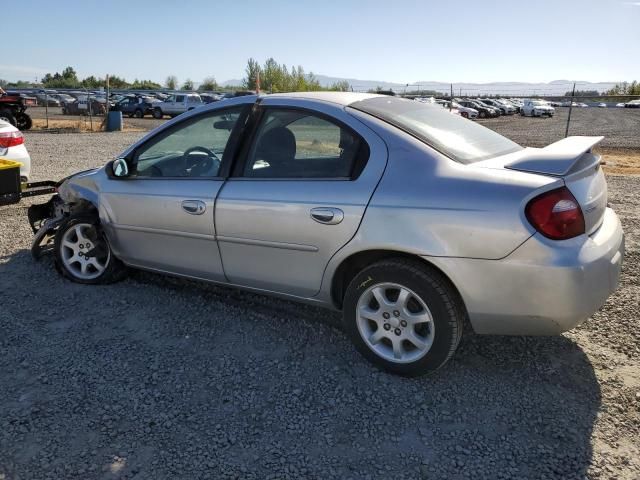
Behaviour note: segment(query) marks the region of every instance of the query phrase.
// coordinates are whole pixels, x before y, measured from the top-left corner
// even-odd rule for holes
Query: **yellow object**
[[[14,161],[3,159],[0,158],[0,170],[5,170],[15,168],[20,168],[22,165],[22,163]]]

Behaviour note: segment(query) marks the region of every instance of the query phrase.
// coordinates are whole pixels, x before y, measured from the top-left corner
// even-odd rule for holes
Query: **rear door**
[[[216,223],[217,237],[226,276],[234,284],[300,296],[313,296],[319,291],[324,270],[331,257],[355,235],[371,196],[383,172],[387,158],[386,146],[379,137],[337,105],[272,97],[262,101],[252,140],[245,145],[241,162],[220,192],[216,204]]]

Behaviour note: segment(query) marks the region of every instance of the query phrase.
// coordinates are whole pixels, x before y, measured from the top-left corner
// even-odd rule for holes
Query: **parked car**
[[[29,180],[31,173],[31,161],[30,156],[24,144],[24,137],[21,131],[8,122],[0,119],[0,158],[15,161],[21,163],[20,172],[21,181],[26,182]]]
[[[165,100],[154,104],[153,113],[154,118],[161,119],[164,115],[168,115],[172,118],[183,113],[203,105],[200,95],[196,94],[176,94],[170,96]]]
[[[75,98],[65,93],[58,93],[50,95],[59,101],[61,106],[67,103],[69,103],[75,101]]]
[[[479,112],[477,109],[470,107],[464,106],[454,101],[451,106],[456,109],[462,117],[470,119],[474,119],[478,118]]]
[[[200,96],[204,104],[205,103],[212,103],[218,101],[219,101],[223,98],[221,95],[208,93],[200,93]]]
[[[626,103],[625,104],[625,108],[640,108],[640,99],[635,99],[637,100],[632,100]]]
[[[626,105],[625,103],[621,102],[619,103],[618,104],[617,102],[616,107],[620,108],[624,108]]]
[[[62,114],[67,115],[104,115],[106,112],[106,101],[90,96],[88,100],[86,96],[80,97],[73,102],[66,103],[62,105]]]
[[[155,105],[162,103],[155,98],[139,96],[128,96],[121,99],[115,103],[112,109],[116,111],[120,111],[130,117],[143,118],[146,114],[153,115]]]
[[[525,101],[521,110],[521,115],[524,116],[538,117],[547,116],[552,117],[555,113],[555,108],[549,105],[545,101],[541,100],[525,100]]]
[[[475,100],[482,104],[493,108],[497,110],[498,111],[500,115],[506,115],[506,107],[502,106],[498,104],[494,104],[494,102],[488,99],[477,99]]]
[[[60,107],[60,102],[54,95],[50,94],[41,93],[37,93],[35,96],[38,105],[41,106]]]
[[[460,100],[460,105],[467,108],[471,108],[477,111],[480,118],[487,118],[499,116],[496,110],[490,107],[483,105],[478,102],[467,100]]]
[[[607,108],[607,104],[603,102],[599,102],[601,103],[598,103],[597,107],[602,108]]]
[[[567,137],[545,148],[525,148],[491,130],[430,105],[390,96],[333,92],[304,92],[230,99],[193,110],[155,129],[102,168],[79,173],[64,180],[49,203],[30,207],[28,218],[37,231],[32,251],[37,258],[50,245],[61,273],[77,283],[100,284],[122,279],[128,266],[220,283],[343,311],[345,330],[358,349],[371,362],[397,374],[415,375],[438,369],[454,354],[467,320],[478,334],[556,334],[575,327],[599,308],[617,285],[624,251],[623,231],[616,213],[607,206],[606,182],[599,156],[590,152],[603,137]]]

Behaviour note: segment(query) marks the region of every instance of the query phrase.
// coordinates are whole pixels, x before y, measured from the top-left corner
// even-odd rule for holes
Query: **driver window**
[[[142,146],[136,154],[135,167],[137,177],[214,177],[218,176],[225,150],[232,131],[242,111],[241,107],[188,120],[158,140],[151,140],[149,144]]]

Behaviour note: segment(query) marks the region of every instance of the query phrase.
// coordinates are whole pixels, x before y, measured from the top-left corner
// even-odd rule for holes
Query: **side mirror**
[[[124,158],[118,158],[113,161],[112,168],[114,176],[119,177],[127,177],[129,174],[128,164]]]

